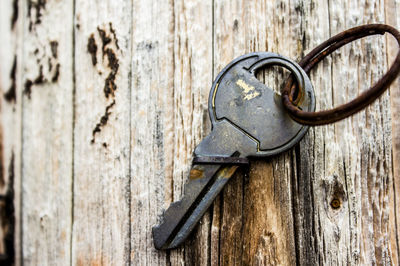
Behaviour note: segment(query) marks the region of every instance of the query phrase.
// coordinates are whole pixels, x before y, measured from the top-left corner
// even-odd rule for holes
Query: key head
[[[241,152],[241,156],[271,156],[282,152],[294,146],[305,134],[308,128],[292,120],[284,108],[279,93],[275,92],[257,79],[255,75],[257,71],[263,67],[277,65],[281,66],[289,70],[293,75],[296,80],[298,85],[303,93],[300,95],[299,106],[302,110],[314,111],[315,107],[314,91],[310,81],[307,75],[299,65],[287,58],[274,53],[266,52],[257,52],[244,55],[237,58],[229,64],[219,73],[212,86],[209,98],[209,112],[214,131],[223,131],[218,129],[222,124],[226,128],[225,122],[230,123],[235,129],[241,132],[254,142],[257,142],[256,148],[245,147]],[[204,154],[196,152],[199,157]],[[236,140],[230,140],[231,143]]]

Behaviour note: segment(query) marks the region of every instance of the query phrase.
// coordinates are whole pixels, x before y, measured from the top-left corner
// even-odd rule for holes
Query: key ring
[[[400,49],[393,63],[386,73],[377,83],[354,99],[349,102],[332,109],[314,112],[303,111],[297,107],[298,102],[301,98],[297,87],[294,83],[291,77],[286,84],[282,93],[282,99],[283,103],[291,117],[296,121],[302,124],[311,125],[322,125],[336,122],[352,115],[363,109],[370,104],[384,92],[396,78],[400,71]],[[315,48],[298,63],[305,71],[307,75],[314,66],[337,49],[348,43],[367,36],[379,34],[390,33],[397,41],[400,47],[400,32],[393,27],[383,24],[368,24],[349,29],[330,38]]]

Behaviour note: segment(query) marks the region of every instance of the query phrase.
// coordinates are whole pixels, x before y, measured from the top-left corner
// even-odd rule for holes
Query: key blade
[[[210,188],[207,192],[201,199],[201,200],[181,228],[174,238],[168,248],[175,248],[184,242],[194,228],[205,212],[210,206],[233,174],[234,174],[238,167],[239,166],[230,166],[228,167],[223,167],[216,175],[215,180]]]
[[[202,190],[203,193],[199,193],[199,187],[190,182],[188,184],[185,188],[185,196],[180,201],[172,203],[168,209],[164,214],[164,220],[162,224],[153,228],[153,235],[155,247],[158,249],[172,249],[177,247],[184,242],[201,218],[233,174],[237,170],[238,166],[229,166],[221,167],[218,165],[204,165],[205,170],[204,174],[209,176],[204,180],[209,184],[205,184]],[[199,171],[198,166],[194,166],[197,168],[192,168],[191,173]],[[196,193],[198,194],[196,199],[192,200]],[[188,205],[192,202],[191,206]]]
[[[153,227],[153,235],[155,247],[158,249],[167,249],[174,234],[179,230],[178,226],[184,222],[184,220],[190,212],[190,209],[193,209],[197,199],[201,196],[201,193],[209,183],[211,179],[221,166],[217,165],[207,166],[205,165],[195,165],[191,170],[189,176],[189,181],[185,185],[183,198],[179,201],[172,203],[163,215],[162,221],[160,225]]]
[[[153,234],[154,244],[157,249],[168,249],[175,248],[185,240],[221,190],[238,167],[236,166],[224,166],[212,164],[201,165],[197,164],[192,167],[189,176],[189,180],[185,186],[183,198],[179,201],[171,204],[164,214],[160,225],[153,227]],[[233,126],[228,121],[220,121],[215,127],[208,136],[204,138],[195,150],[196,157],[209,156],[229,157],[238,152],[241,157],[245,157],[251,151],[257,150],[257,143],[252,140],[240,130]]]

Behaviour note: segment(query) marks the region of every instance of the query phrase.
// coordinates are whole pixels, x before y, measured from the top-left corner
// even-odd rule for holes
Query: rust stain
[[[218,173],[218,178],[230,178],[235,172],[239,166],[227,166],[229,167],[225,167],[221,169]]]
[[[219,178],[230,178],[235,172],[239,166],[229,166],[227,167],[223,167],[222,169],[218,171],[217,176]],[[189,178],[193,180],[196,179],[204,178],[205,177],[204,172],[204,167],[203,167],[199,165],[195,165],[190,171]]]
[[[193,180],[194,179],[199,179],[204,178],[204,171],[205,170],[201,169],[192,168],[190,171],[189,178]]]

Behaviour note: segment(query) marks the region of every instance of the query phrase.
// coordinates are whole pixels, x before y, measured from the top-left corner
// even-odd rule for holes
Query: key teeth
[[[188,180],[184,185],[183,191],[184,191],[183,197],[179,200],[173,202],[169,205],[168,209],[164,210],[162,214],[161,215],[161,219],[157,226],[152,227],[154,228],[157,227],[161,227],[165,222],[165,217],[169,215],[173,210],[178,209],[186,197],[186,193],[188,192],[188,188],[190,185],[190,180]]]
[[[152,231],[153,241],[154,245],[157,250],[161,250],[165,248],[163,248],[163,243],[159,241],[158,240],[158,233],[160,229],[160,225],[158,225],[153,227],[152,226]]]
[[[152,227],[152,233],[153,241],[154,245],[157,250],[161,250],[165,248],[162,247],[165,245],[165,242],[161,240],[159,240],[159,236],[162,232],[160,231],[162,226],[165,222],[164,213],[160,216],[162,216],[161,221],[158,225]]]
[[[152,234],[154,241],[154,245],[156,249],[161,250],[175,248],[175,247],[168,246],[166,242],[169,238],[164,241],[163,240],[159,240],[159,238],[162,234],[163,233],[162,228],[166,224],[167,220],[166,217],[171,216],[172,216],[173,212],[179,209],[180,205],[184,199],[184,196],[182,199],[171,203],[167,210],[164,210],[162,214],[159,216],[161,217],[160,221],[157,225],[152,227]]]
[[[180,213],[184,207],[184,202],[187,201],[191,191],[197,191],[199,190],[195,187],[199,184],[197,182],[201,180],[194,180],[188,179],[184,185],[183,192],[183,196],[180,200],[172,202],[168,208],[168,209],[164,211],[161,215],[160,223],[152,228],[152,232],[154,241],[155,248],[160,250],[169,249],[175,248],[181,244],[181,241],[180,241],[172,246],[173,243],[167,241],[171,241],[171,235],[176,229],[177,223],[174,228],[167,228],[168,231],[165,230],[167,226],[174,226],[174,224],[169,225],[166,223],[170,220],[173,220],[177,213]],[[169,234],[166,239],[165,234]]]
[[[179,208],[181,204],[184,199],[184,196],[182,199],[171,203],[167,210],[164,210],[160,217],[161,217],[161,219],[158,225],[153,227],[160,227],[166,222],[166,218],[165,217],[169,215],[172,211]]]

